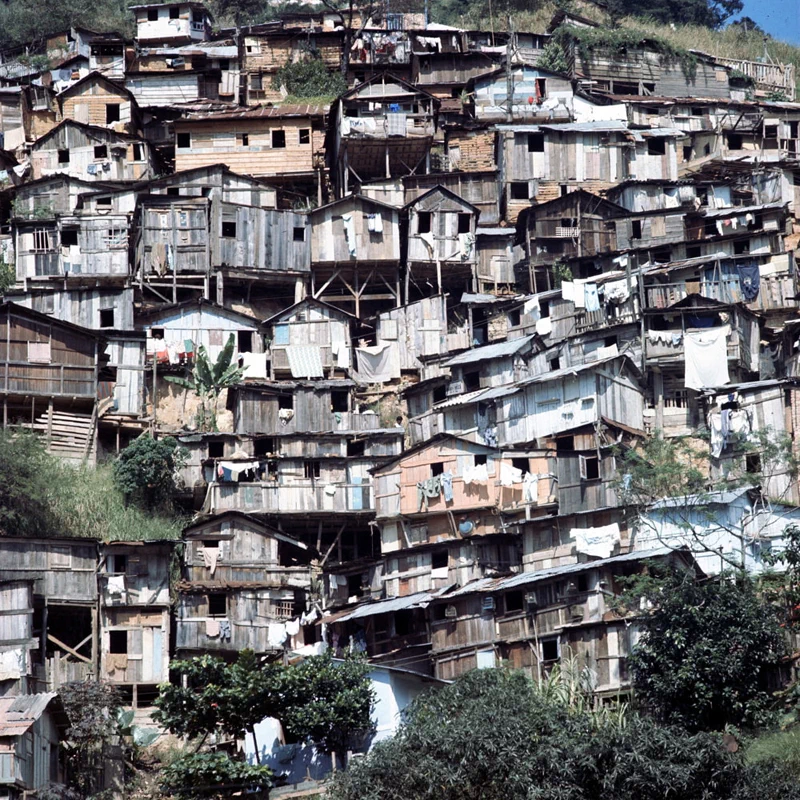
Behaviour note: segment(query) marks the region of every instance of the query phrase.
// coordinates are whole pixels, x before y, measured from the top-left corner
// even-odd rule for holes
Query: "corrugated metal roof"
[[[207,122],[233,120],[251,120],[293,117],[320,117],[328,113],[329,106],[317,104],[289,104],[280,106],[262,106],[245,110],[225,111],[203,114],[195,114],[185,119],[180,120],[181,123],[189,123],[202,121]]]
[[[769,204],[745,206],[734,206],[706,211],[704,215],[707,218],[715,218],[735,215],[739,215],[767,210],[776,210],[781,208],[786,204],[783,202],[778,202]]]
[[[698,508],[705,507],[709,505],[729,505],[754,488],[750,486],[736,488],[738,489],[714,491],[703,494],[696,494],[662,499],[652,504],[648,510],[658,510],[677,507]]]
[[[513,355],[518,352],[534,338],[531,334],[528,336],[476,348],[464,352],[443,363],[442,366],[447,367],[464,364],[473,363],[486,360],[505,357]]]
[[[5,698],[0,698],[0,737],[12,737],[24,734],[36,720],[40,717],[52,700],[57,697],[57,693],[52,692]]]
[[[602,366],[610,362],[625,356],[619,353],[618,354],[586,363],[548,372],[520,381],[517,386],[524,386],[556,380],[573,375]]]
[[[446,600],[474,593],[503,591],[533,584],[553,578],[626,562],[642,560],[664,556],[674,552],[674,548],[662,547],[648,550],[634,551],[627,554],[589,562],[578,563],[531,572],[524,572],[505,578],[483,578],[469,583],[444,595],[442,599]]]
[[[447,587],[433,592],[422,592],[402,597],[360,605],[351,612],[335,618],[337,622],[341,622],[358,619],[380,614],[390,613],[413,608],[424,608],[434,599],[446,591]]]

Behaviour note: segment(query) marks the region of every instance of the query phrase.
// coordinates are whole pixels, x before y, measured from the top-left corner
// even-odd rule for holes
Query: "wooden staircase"
[[[59,411],[52,410],[38,417],[33,426],[34,430],[41,434],[50,453],[66,460],[80,462],[87,460],[94,461],[96,454],[96,410],[89,414]]]

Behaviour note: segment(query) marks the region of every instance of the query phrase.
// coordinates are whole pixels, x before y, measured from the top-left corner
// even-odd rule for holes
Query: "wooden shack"
[[[352,195],[314,209],[309,215],[311,227],[312,296],[317,300],[344,305],[358,317],[384,309],[388,305],[400,305],[399,264],[401,259],[399,209],[360,195]]]
[[[557,73],[524,64],[511,66],[511,74],[507,74],[507,68],[494,69],[473,76],[468,86],[474,117],[479,120],[510,122],[568,122],[572,120],[572,101],[574,93],[571,81]]]
[[[223,160],[232,170],[258,176],[268,176],[274,181],[291,186],[293,191],[305,190],[309,197],[318,201],[323,161],[325,118],[328,106],[303,104],[266,107],[195,115],[175,121],[175,166],[178,171],[216,164]]]
[[[180,171],[152,180],[147,187],[149,194],[153,194],[186,197],[207,197],[213,200],[259,208],[277,208],[276,188],[265,181],[246,174],[236,173],[223,163],[216,164]]]
[[[34,581],[28,575],[27,578],[0,580],[0,607],[3,611],[0,621],[0,697],[30,693],[34,690],[32,666],[37,657],[31,652],[39,649],[41,639],[34,637],[33,625],[34,607],[33,591]]]
[[[550,568],[503,578],[484,578],[442,594],[426,609],[431,635],[430,657],[437,677],[453,679],[471,669],[496,666],[502,660],[543,680],[564,658],[573,657],[591,674],[593,691],[598,696],[616,696],[631,689],[625,662],[633,644],[629,623],[613,613],[613,598],[620,590],[617,578],[639,573],[647,559],[672,562],[684,569],[691,569],[691,560],[668,547],[580,563]]]
[[[498,52],[484,52],[478,51],[456,52],[414,52],[411,63],[412,82],[441,99],[451,98],[466,90],[470,81],[488,73],[496,71],[497,66],[505,55]]]
[[[428,172],[429,151],[437,128],[437,116],[439,101],[423,89],[388,73],[382,73],[371,78],[340,96],[331,108],[330,132],[326,152],[332,180],[340,197],[350,191],[351,184],[375,178],[402,176],[421,170]]]
[[[719,63],[711,56],[693,50],[691,59],[678,59],[659,51],[658,46],[649,44],[645,38],[638,47],[628,47],[621,54],[611,48],[599,45],[588,48],[582,45],[577,29],[571,37],[569,28],[563,28],[566,33],[561,40],[568,66],[568,76],[580,84],[591,85],[593,90],[620,95],[651,95],[659,97],[731,98],[730,68]]]
[[[3,427],[19,426],[32,429],[42,434],[47,448],[64,458],[79,461],[94,457],[98,373],[102,362],[103,340],[97,332],[53,319],[46,315],[6,301],[0,307],[0,329],[4,332],[0,344],[0,365],[2,369]]]
[[[204,41],[209,37],[213,16],[202,2],[179,2],[158,3],[138,5],[129,7],[134,14],[137,27],[137,42],[141,45],[170,44]]]
[[[411,201],[404,209],[407,217],[406,286],[405,294],[408,298],[411,280],[418,286],[425,283],[432,284],[439,294],[446,288],[471,289],[477,258],[476,234],[480,210],[449,190],[442,187],[436,187]]]
[[[214,517],[200,520],[186,528],[184,535],[186,541],[179,592],[176,627],[176,650],[182,654],[205,652],[237,652],[247,647],[260,654],[280,651],[289,638],[288,629],[293,621],[297,629],[293,636],[303,640],[300,618],[307,611],[306,594],[311,584],[310,562],[312,553],[308,546],[249,515],[236,512],[228,512]]]
[[[63,173],[88,181],[129,181],[149,179],[153,174],[149,142],[113,131],[107,128],[85,124],[69,119],[64,121],[36,141],[31,147],[32,172],[35,179],[59,173]]]
[[[60,93],[57,97],[61,119],[67,119],[97,127],[107,127],[119,133],[134,135],[140,134],[140,124],[138,104],[129,90],[99,72],[92,72]]]
[[[0,581],[21,581],[32,584],[32,619],[33,629],[41,631],[39,639],[13,644],[29,651],[29,682],[36,680],[38,685],[53,689],[66,682],[96,675],[98,659],[97,646],[98,623],[97,616],[97,543],[90,539],[39,539],[2,536],[0,540]]]
[[[60,700],[55,692],[26,694],[16,697],[0,697],[0,796],[9,800],[44,790],[63,781],[63,775],[60,758],[60,744],[62,736],[69,723]]]
[[[648,372],[648,396],[651,403],[644,413],[645,426],[648,432],[657,429],[663,431],[665,436],[685,436],[704,424],[699,402],[697,382],[709,378],[715,382],[727,375],[720,385],[758,379],[760,360],[760,331],[757,316],[741,304],[721,302],[694,292],[670,306],[645,310],[643,340],[644,362]],[[709,362],[698,376],[690,377],[686,365],[686,339],[710,333],[717,331],[719,349],[720,357],[727,361],[727,368],[711,372]]]
[[[628,356],[613,355],[582,365],[550,371],[517,383],[517,391],[496,399],[497,440],[502,448],[531,442],[585,425],[599,423],[603,418],[635,429],[641,425],[644,403],[639,371]]]
[[[264,321],[270,340],[268,355],[271,371],[270,377],[276,380],[319,377],[347,377],[353,365],[351,335],[353,316],[335,307],[312,298],[307,298]],[[304,362],[310,358],[315,361],[312,369]]]
[[[157,693],[157,685],[167,680],[170,654],[170,568],[174,542],[148,542],[105,543],[100,549],[99,593],[100,605],[100,677],[121,689],[133,708],[149,706]]]

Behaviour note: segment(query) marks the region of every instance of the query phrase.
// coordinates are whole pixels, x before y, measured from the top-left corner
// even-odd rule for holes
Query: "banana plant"
[[[226,344],[213,364],[204,345],[201,345],[198,349],[194,367],[188,377],[167,375],[166,380],[196,394],[201,402],[197,417],[198,425],[201,431],[217,431],[217,406],[220,394],[225,390],[241,382],[244,371],[234,360],[235,336],[231,334]]]

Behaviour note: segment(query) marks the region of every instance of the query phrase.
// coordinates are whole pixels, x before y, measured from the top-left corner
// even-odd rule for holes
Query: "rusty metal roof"
[[[24,734],[31,726],[44,712],[52,701],[58,696],[56,692],[35,694],[0,698],[0,737],[14,737]]]

